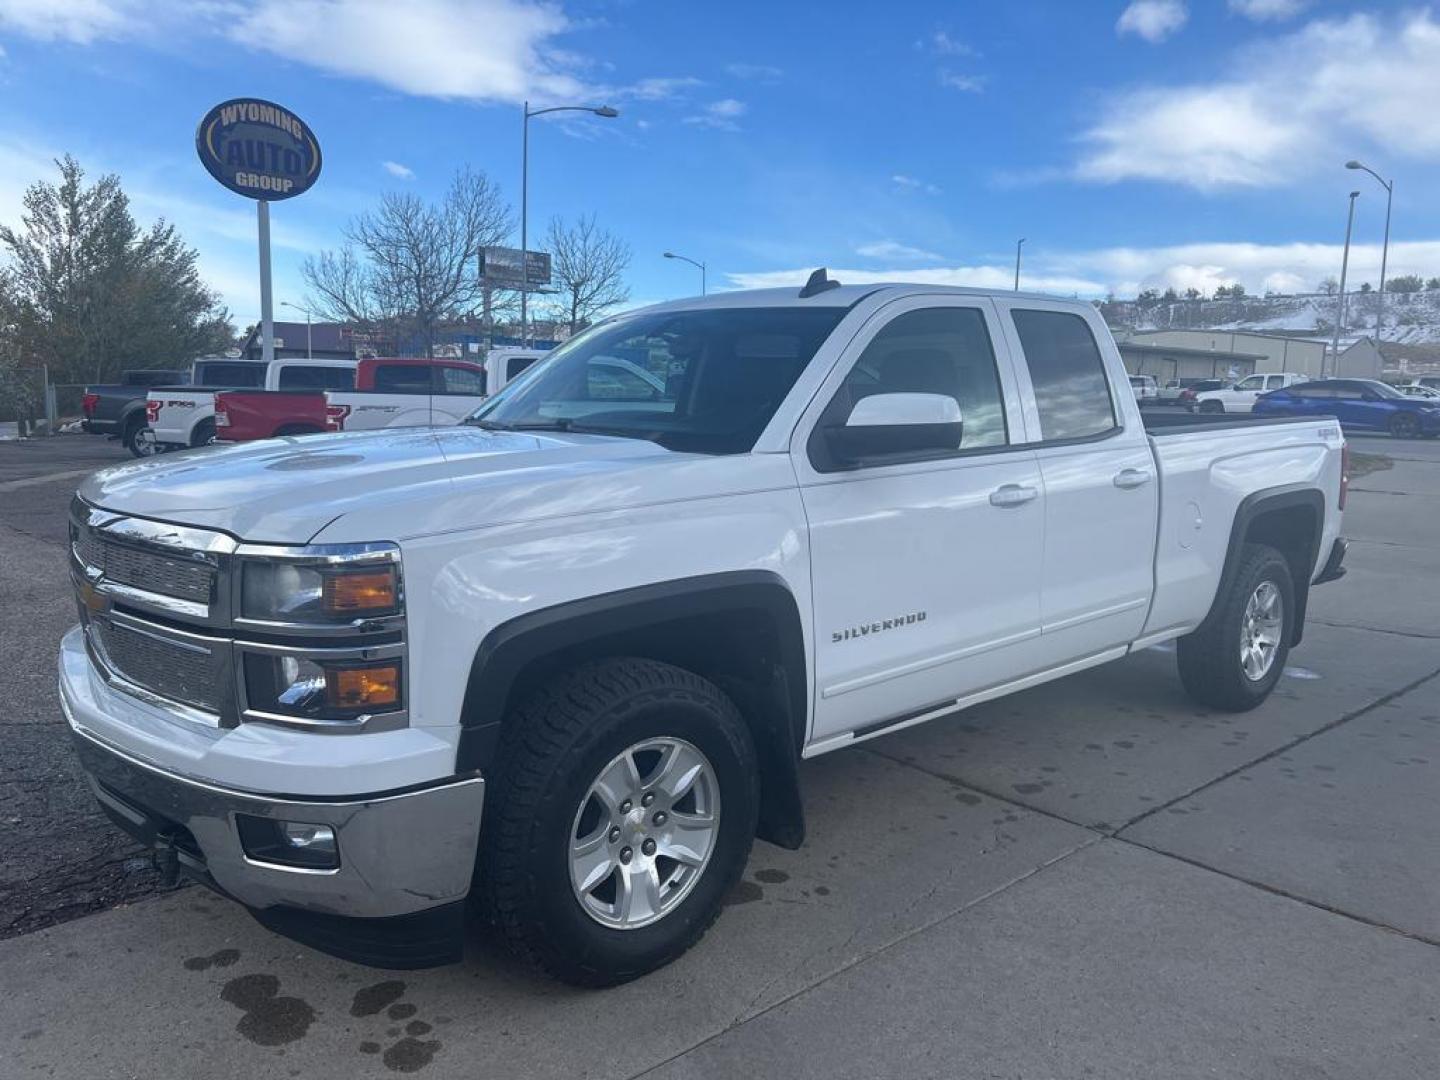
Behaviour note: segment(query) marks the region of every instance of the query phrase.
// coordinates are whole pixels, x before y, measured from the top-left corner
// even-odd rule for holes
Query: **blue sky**
[[[1009,284],[1016,237],[1026,236],[1025,285],[1068,294],[1243,282],[1250,291],[1309,289],[1338,270],[1347,192],[1361,189],[1352,276],[1377,280],[1385,193],[1370,177],[1341,167],[1352,156],[1397,179],[1390,271],[1440,275],[1440,68],[1440,12],[1421,6],[1294,0],[1069,0],[993,3],[665,3],[658,0],[209,0],[0,0],[0,220],[17,220],[22,189],[68,150],[93,172],[120,172],[140,218],[170,217],[201,252],[203,270],[244,324],[258,313],[253,204],[218,187],[194,156],[193,128],[210,105],[232,96],[259,95],[294,109],[320,136],[325,170],[312,192],[274,207],[276,300],[303,301],[300,260],[339,241],[342,224],[391,187],[436,195],[460,163],[487,171],[519,211],[520,101],[615,104],[620,119],[568,118],[531,124],[531,234],[539,235],[551,214],[593,213],[634,247],[630,282],[636,302],[698,292],[698,274],[660,256],[668,248],[708,262],[712,289],[795,281],[822,263],[843,279],[909,279],[964,284]]]

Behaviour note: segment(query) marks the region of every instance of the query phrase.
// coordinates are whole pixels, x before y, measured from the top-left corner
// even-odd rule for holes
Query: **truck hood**
[[[685,471],[685,463],[702,466],[717,459],[671,452],[646,441],[585,435],[488,431],[464,427],[417,428],[283,438],[231,446],[214,446],[130,463],[98,472],[85,480],[78,492],[88,503],[120,513],[218,529],[250,542],[306,543],[326,529],[325,540],[350,538],[355,528],[370,533],[362,539],[402,539],[431,532],[630,505],[645,486],[633,474],[638,470]],[[695,497],[694,481],[680,480],[649,490],[650,499],[691,486],[686,496]],[[353,529],[326,528],[348,517]]]

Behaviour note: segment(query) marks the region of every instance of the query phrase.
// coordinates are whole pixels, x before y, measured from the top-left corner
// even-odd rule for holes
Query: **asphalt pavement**
[[[364,1077],[416,1072],[435,1077],[1163,1077],[1416,1077],[1433,1075],[1440,1051],[1440,543],[1440,442],[1352,439],[1364,473],[1353,482],[1346,519],[1350,574],[1314,592],[1307,633],[1273,699],[1239,717],[1199,709],[1182,694],[1167,646],[803,765],[811,838],[799,853],[760,845],[720,921],[698,948],[667,969],[614,991],[576,992],[518,968],[477,933],[464,963],[428,972],[388,974],[329,959],[263,931],[237,906],[192,887],[157,896],[144,864],[92,810],[69,755],[52,688],[55,643],[72,618],[63,565],[63,511],[77,470],[122,453],[99,440],[60,438],[0,446],[0,632],[4,637],[6,709],[0,717],[0,934],[0,1033],[0,1077]]]

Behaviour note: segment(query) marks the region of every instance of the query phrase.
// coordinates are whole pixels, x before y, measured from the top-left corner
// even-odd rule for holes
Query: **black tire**
[[[1416,438],[1420,433],[1418,420],[1415,415],[1408,413],[1398,413],[1391,418],[1388,427],[1390,435],[1397,438]]]
[[[133,457],[140,458],[152,456],[157,452],[153,439],[153,435],[147,444],[142,444],[141,435],[149,430],[142,416],[137,415],[127,421],[121,435],[121,442],[124,447]]]
[[[1198,411],[1203,414],[1223,414],[1226,410],[1223,402],[1211,400],[1198,403]]]
[[[1177,654],[1180,678],[1188,694],[1201,704],[1226,711],[1243,712],[1257,707],[1270,695],[1283,672],[1293,632],[1295,591],[1289,564],[1281,553],[1268,545],[1247,544],[1243,547],[1237,572],[1209,618],[1198,629],[1177,641]],[[1283,607],[1279,642],[1272,661],[1262,677],[1256,680],[1246,674],[1240,658],[1246,608],[1250,599],[1265,581],[1277,587]]]
[[[191,447],[203,447],[212,443],[216,434],[216,429],[213,417],[207,417],[196,424],[191,435]]]
[[[712,683],[686,670],[648,659],[616,658],[585,664],[555,679],[509,717],[487,797],[477,881],[477,897],[513,952],[559,979],[578,986],[601,987],[628,981],[671,962],[696,943],[718,916],[724,897],[743,872],[755,833],[759,799],[758,766],[749,730],[731,700]],[[586,912],[572,887],[568,854],[577,811],[593,781],[614,757],[647,738],[681,738],[700,750],[712,766],[720,793],[719,825],[710,857],[688,894],[654,923],[629,929],[607,927]]]

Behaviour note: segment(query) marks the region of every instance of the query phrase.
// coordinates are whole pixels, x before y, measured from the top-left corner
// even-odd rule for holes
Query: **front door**
[[[1022,646],[1040,635],[1039,578],[1045,505],[1037,460],[1028,449],[1013,371],[990,301],[938,295],[905,298],[882,309],[863,327],[797,427],[792,447],[810,530],[816,657],[814,743],[923,712],[1023,674]],[[844,422],[855,402],[871,394],[916,392],[951,395],[960,405],[963,429],[954,451],[856,468],[836,467],[817,444],[819,426]]]

